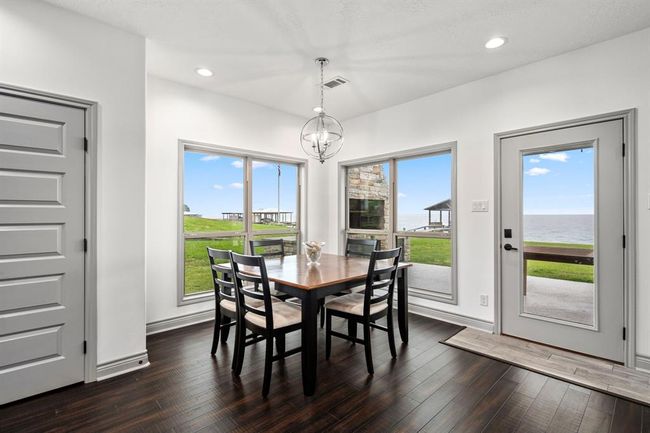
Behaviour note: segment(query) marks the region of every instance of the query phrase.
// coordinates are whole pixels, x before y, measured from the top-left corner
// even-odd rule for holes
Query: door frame
[[[98,129],[98,102],[26,88],[0,82],[0,94],[83,109],[85,113],[85,136],[88,142],[88,146],[85,158],[84,215],[85,231],[85,237],[87,241],[87,250],[85,255],[84,272],[84,337],[86,344],[86,352],[84,356],[84,382],[95,382],[97,377],[97,205]]]
[[[494,134],[494,186],[495,208],[494,231],[494,273],[495,277],[494,294],[494,334],[502,334],[502,322],[501,235],[502,231],[501,218],[501,140],[518,136],[580,126],[614,120],[621,120],[623,124],[623,139],[625,151],[624,166],[624,233],[626,241],[626,246],[624,250],[624,324],[626,331],[626,337],[624,343],[624,361],[626,367],[634,368],[636,364],[636,260],[637,254],[636,235],[637,203],[636,160],[636,108],[624,110],[559,122],[502,132]]]

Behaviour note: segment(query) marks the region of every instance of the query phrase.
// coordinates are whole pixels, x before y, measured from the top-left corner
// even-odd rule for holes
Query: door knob
[[[518,248],[513,247],[511,244],[508,243],[503,246],[503,248],[507,251],[518,251]]]

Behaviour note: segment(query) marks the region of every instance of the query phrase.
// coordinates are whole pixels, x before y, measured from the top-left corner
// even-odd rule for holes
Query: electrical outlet
[[[480,296],[480,305],[483,306],[488,306],[488,296],[489,295],[483,294],[481,295]]]

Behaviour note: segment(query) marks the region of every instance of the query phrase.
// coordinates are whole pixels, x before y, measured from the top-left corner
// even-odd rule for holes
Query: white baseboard
[[[214,320],[215,314],[214,309],[211,310],[194,313],[151,322],[146,325],[146,334],[151,335],[200,323]]]
[[[112,377],[130,372],[147,367],[150,365],[148,358],[147,351],[142,352],[97,365],[97,381],[105,380]]]
[[[463,326],[465,326],[481,330],[492,333],[494,329],[494,323],[479,319],[427,307],[421,305],[409,304],[409,312],[423,316]]]
[[[635,367],[636,369],[644,371],[650,373],[650,357],[643,356],[638,354],[635,358],[635,363],[636,361]]]

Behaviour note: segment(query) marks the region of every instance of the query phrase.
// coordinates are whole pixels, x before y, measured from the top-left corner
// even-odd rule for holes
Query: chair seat
[[[365,295],[361,293],[351,293],[346,295],[338,297],[326,303],[326,308],[330,310],[343,312],[360,316],[363,316],[364,299]],[[387,302],[379,302],[370,306],[370,315],[374,314],[386,309],[388,306]]]
[[[273,319],[274,329],[277,329],[297,324],[301,322],[302,318],[301,308],[294,304],[283,302],[273,303]],[[244,317],[248,322],[257,326],[264,328],[266,327],[266,317],[253,313],[247,312]],[[259,308],[255,307],[257,309],[264,312],[264,307],[260,306]]]
[[[236,312],[236,303],[227,299],[222,299],[220,302],[220,306],[229,311]],[[263,305],[263,300],[253,299],[255,298],[246,297],[246,303],[250,306],[254,308],[258,308]],[[272,297],[272,303],[278,303],[282,302],[281,300],[276,298]]]

